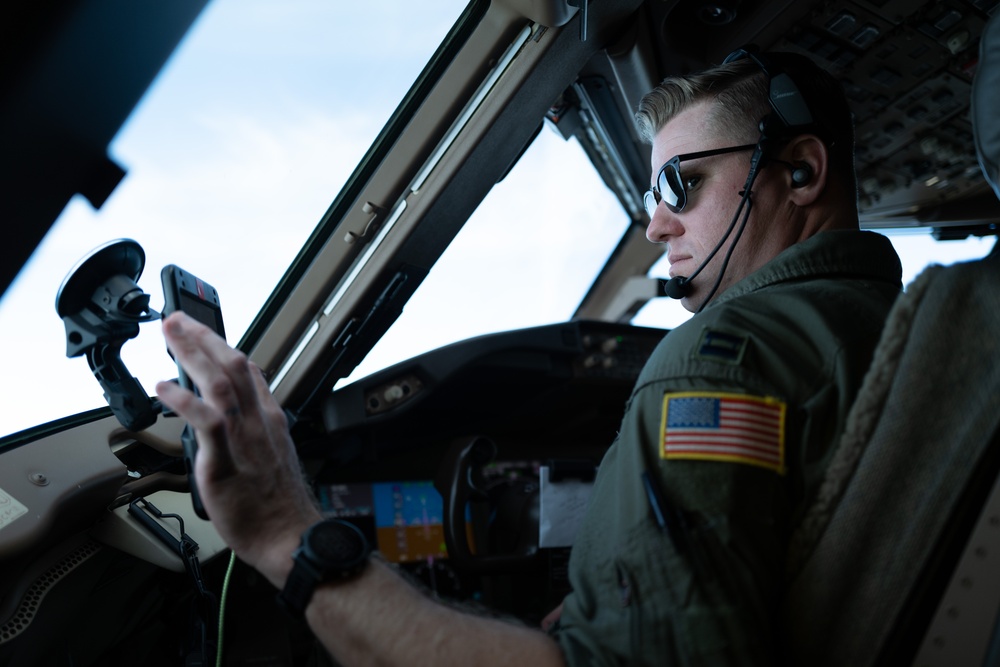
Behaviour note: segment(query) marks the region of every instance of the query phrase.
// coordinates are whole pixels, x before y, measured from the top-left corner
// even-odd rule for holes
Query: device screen
[[[182,289],[178,291],[180,296],[179,309],[200,322],[211,328],[224,337],[223,329],[221,319],[221,312],[218,308],[203,300],[197,296]]]

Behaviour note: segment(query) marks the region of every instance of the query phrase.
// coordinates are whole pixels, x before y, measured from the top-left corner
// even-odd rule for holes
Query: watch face
[[[368,546],[365,537],[357,527],[347,522],[340,520],[329,520],[316,525],[311,530],[306,542],[314,558],[320,561],[341,567],[349,567],[368,556]]]

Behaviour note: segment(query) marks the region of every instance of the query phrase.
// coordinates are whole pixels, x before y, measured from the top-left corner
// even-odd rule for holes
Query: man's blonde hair
[[[769,113],[767,77],[756,64],[748,60],[741,60],[714,68],[703,73],[667,78],[641,100],[635,117],[641,137],[650,143],[662,127],[687,108],[702,101],[711,100],[715,102],[710,108],[708,121],[714,130],[737,142],[754,143],[759,135],[758,125],[760,120]]]

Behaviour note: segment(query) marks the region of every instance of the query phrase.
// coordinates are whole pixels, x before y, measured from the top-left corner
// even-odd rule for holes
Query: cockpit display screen
[[[325,515],[350,521],[358,525],[387,561],[398,563],[429,561],[447,557],[443,531],[443,500],[430,481],[396,481],[391,482],[332,484],[322,486],[318,489],[321,506]]]

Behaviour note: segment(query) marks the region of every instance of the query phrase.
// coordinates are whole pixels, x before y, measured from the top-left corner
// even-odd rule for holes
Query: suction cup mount
[[[159,403],[150,398],[137,379],[131,376],[121,359],[120,353],[125,341],[138,336],[140,323],[158,320],[161,314],[149,308],[150,297],[136,284],[145,265],[145,253],[138,243],[129,239],[118,239],[98,247],[81,260],[66,277],[57,294],[56,309],[66,328],[68,358],[85,355],[92,371],[104,390],[106,399],[115,415],[125,428],[132,431],[139,431],[152,425],[162,409]]]

